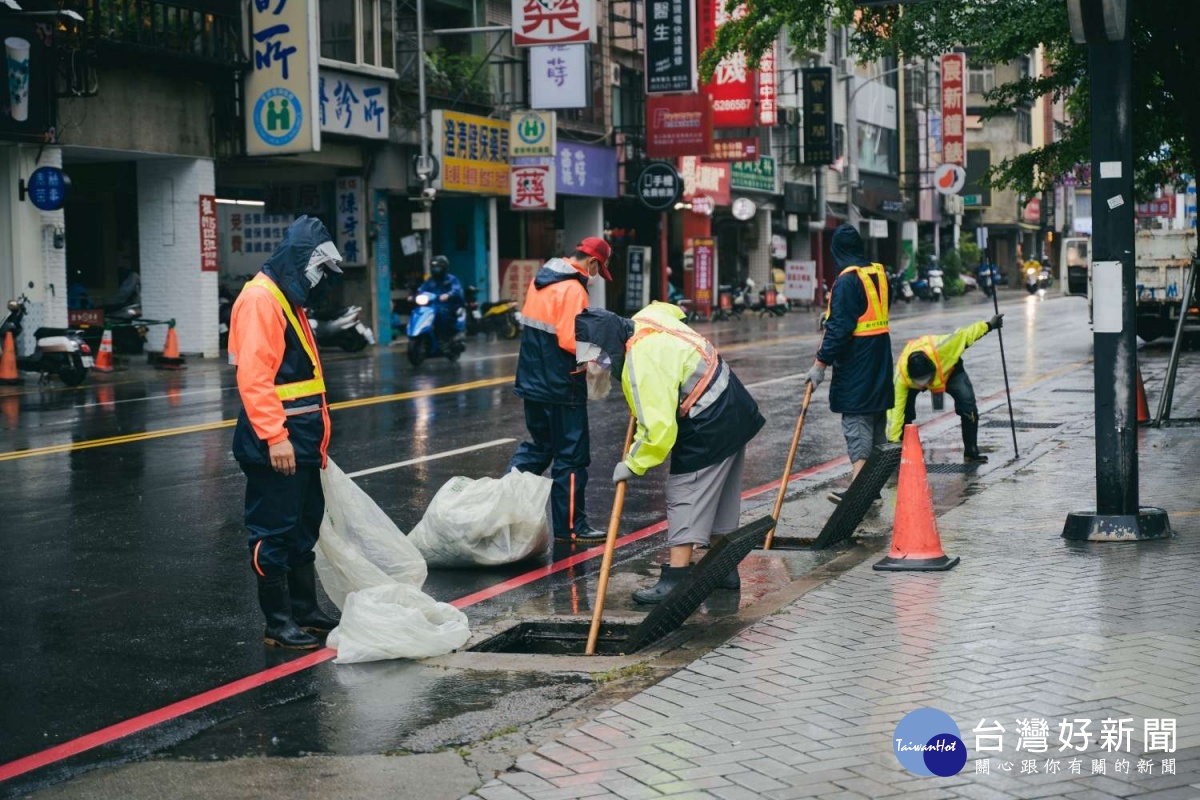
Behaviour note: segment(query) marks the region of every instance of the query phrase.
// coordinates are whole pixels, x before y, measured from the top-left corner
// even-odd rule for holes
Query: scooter
[[[466,317],[466,308],[458,308],[455,324],[455,334],[450,340],[439,340],[435,333],[435,322],[437,314],[438,295],[427,292],[419,292],[412,298],[413,308],[407,327],[408,346],[407,353],[410,363],[417,368],[426,358],[443,355],[452,362],[457,360],[465,349]]]
[[[516,338],[520,332],[517,303],[510,299],[502,299],[496,302],[486,302],[480,305],[477,300],[478,290],[476,286],[468,286],[464,289],[466,297],[466,332],[472,336],[479,333],[494,334],[500,338],[511,340]]]
[[[56,375],[65,385],[74,387],[83,383],[94,364],[91,348],[84,340],[82,330],[67,328],[52,328],[44,327],[36,330],[34,335],[36,342],[34,353],[24,356],[18,354],[16,358],[18,370],[39,373],[41,382],[45,382],[50,375]],[[9,313],[0,326],[0,342],[10,331],[15,341],[23,331],[22,321],[27,313],[28,298],[23,295],[16,300],[10,301],[7,306]]]
[[[340,346],[345,352],[359,352],[369,344],[374,344],[375,340],[372,330],[361,321],[362,307],[352,305],[330,311],[316,311],[306,308],[306,314],[318,346]]]
[[[911,303],[914,297],[914,293],[911,284],[898,273],[888,273],[889,287],[889,297],[902,299],[907,303]]]
[[[943,271],[933,266],[927,273],[929,284],[930,299],[936,302],[941,301],[944,297],[944,275]]]
[[[1032,264],[1025,268],[1025,288],[1029,294],[1045,293],[1052,285],[1052,277],[1050,272],[1047,268],[1040,265]]]
[[[782,316],[788,312],[789,308],[788,300],[783,292],[778,290],[774,285],[769,285],[759,290],[759,301],[751,308],[764,316]]]
[[[732,312],[735,317],[740,318],[744,312],[752,306],[752,300],[755,286],[755,282],[748,277],[744,282],[735,288],[732,297]]]

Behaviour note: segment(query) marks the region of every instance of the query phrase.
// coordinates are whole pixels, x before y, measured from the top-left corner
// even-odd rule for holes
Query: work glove
[[[615,485],[639,476],[630,469],[624,461],[620,461],[615,467],[613,475],[613,483]]]
[[[997,330],[1003,327],[1003,314],[996,314],[987,322],[989,331]]]
[[[814,391],[817,389],[824,379],[826,366],[819,363],[815,363],[806,374],[805,377],[806,382],[812,384]]]

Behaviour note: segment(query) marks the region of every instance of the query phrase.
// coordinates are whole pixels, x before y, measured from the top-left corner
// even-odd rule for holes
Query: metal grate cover
[[[1017,420],[1014,427],[1025,429],[1053,429],[1059,427],[1065,423],[1045,422],[1034,422]],[[981,427],[990,428],[1010,428],[1010,422],[1006,419],[992,419],[982,424]]]
[[[625,653],[637,652],[678,629],[724,579],[731,569],[735,568],[751,550],[760,545],[768,532],[774,525],[773,517],[766,516],[753,521],[718,540],[690,572],[646,617],[631,634],[626,644]]]
[[[1068,393],[1080,393],[1093,394],[1095,389],[1090,388],[1060,388],[1052,390],[1053,392]]]
[[[926,463],[926,470],[928,474],[962,474],[976,472],[979,466],[978,464],[958,463]]]
[[[869,510],[874,499],[900,464],[902,443],[887,443],[876,447],[859,474],[849,488],[813,543],[813,549],[824,549],[851,538]]]

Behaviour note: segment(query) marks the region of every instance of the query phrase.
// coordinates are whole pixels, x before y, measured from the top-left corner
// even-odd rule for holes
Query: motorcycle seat
[[[335,309],[331,310],[325,309],[314,311],[309,310],[307,313],[310,317],[318,321],[329,321],[337,319],[344,313],[344,309]]]
[[[37,329],[34,334],[35,339],[57,336],[82,336],[84,332],[79,329],[42,327]]]

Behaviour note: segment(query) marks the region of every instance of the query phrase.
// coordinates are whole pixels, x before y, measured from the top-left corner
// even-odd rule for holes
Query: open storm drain
[[[1025,429],[1053,429],[1059,427],[1065,423],[1057,422],[1034,422],[1030,421],[1016,420],[1015,427]],[[1001,419],[992,419],[982,424],[981,427],[990,428],[1010,428],[1010,421]]]
[[[658,642],[681,627],[723,580],[765,536],[774,523],[769,515],[747,524],[717,541],[684,579],[638,624],[602,624],[596,652],[601,655],[623,655],[635,653]],[[587,622],[530,621],[520,624],[471,648],[472,652],[510,653],[553,655],[584,655],[590,626]]]

